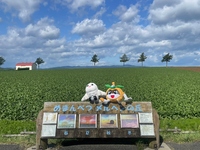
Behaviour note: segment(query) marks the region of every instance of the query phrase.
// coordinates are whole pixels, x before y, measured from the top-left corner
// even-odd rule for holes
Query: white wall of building
[[[18,65],[16,66],[16,70],[20,69],[21,68],[29,68],[29,70],[33,70],[37,69],[37,66],[34,62],[32,65],[28,65],[24,66],[25,65],[22,66]]]

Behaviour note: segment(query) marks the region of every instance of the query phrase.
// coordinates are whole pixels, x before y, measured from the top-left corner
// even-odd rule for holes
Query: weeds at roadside
[[[138,140],[140,141],[136,142],[136,147],[137,145],[138,150],[144,150],[145,146],[146,145],[142,142],[144,141]]]

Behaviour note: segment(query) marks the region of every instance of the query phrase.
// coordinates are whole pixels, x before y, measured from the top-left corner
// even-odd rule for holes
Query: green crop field
[[[175,119],[188,118],[198,118],[200,115],[200,73],[172,68],[92,68],[90,69],[71,69],[49,70],[21,71],[0,71],[0,120],[8,119],[9,120],[35,120],[39,112],[43,107],[44,102],[50,101],[54,102],[57,101],[61,102],[66,101],[80,101],[85,92],[85,87],[87,83],[92,82],[96,83],[99,89],[105,91],[107,90],[104,84],[110,84],[114,81],[118,85],[124,85],[124,91],[128,97],[132,97],[134,101],[151,101],[154,107],[158,112],[161,118]]]

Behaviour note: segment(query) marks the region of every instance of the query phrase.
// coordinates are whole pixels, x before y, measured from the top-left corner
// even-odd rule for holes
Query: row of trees
[[[162,62],[166,62],[166,68],[168,64],[169,61],[170,63],[170,61],[173,57],[173,55],[170,55],[169,53],[164,56],[163,57],[161,61]],[[123,66],[124,66],[126,62],[130,60],[130,58],[125,54],[123,54],[120,58],[120,62],[124,63],[123,64]],[[143,63],[147,58],[147,56],[145,56],[144,51],[140,56],[138,60],[138,62],[141,62],[142,64],[143,67]],[[98,60],[100,60],[96,54],[94,54],[91,60],[92,63],[93,61],[94,65],[94,67],[96,63],[100,61]]]
[[[3,57],[0,57],[0,66],[4,64],[5,60]]]
[[[38,57],[35,62],[37,65],[39,69],[39,65],[43,63],[44,63],[43,59],[39,57],[39,59]],[[0,57],[0,66],[4,64],[5,60],[3,57]]]
[[[170,63],[170,61],[173,57],[173,55],[170,55],[169,53],[164,56],[163,57],[161,61],[162,62],[166,62],[166,68],[169,61]],[[124,66],[126,62],[130,60],[130,58],[125,54],[123,54],[120,58],[120,62],[124,63],[123,64],[123,66]],[[138,60],[138,62],[141,62],[142,64],[143,67],[143,63],[147,58],[147,56],[145,56],[144,51],[140,56]],[[100,60],[96,54],[95,53],[92,57],[91,61],[92,63],[93,61],[94,67],[96,63],[100,61],[98,60]],[[39,69],[39,65],[43,63],[44,63],[43,59],[39,57],[39,59],[38,57],[35,62],[37,65]],[[0,67],[3,63],[4,65],[5,59],[2,57],[0,57]]]

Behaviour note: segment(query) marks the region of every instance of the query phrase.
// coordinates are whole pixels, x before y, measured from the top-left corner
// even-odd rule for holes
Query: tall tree
[[[138,62],[142,62],[142,66],[143,66],[143,62],[146,61],[144,60],[148,58],[144,55],[144,51],[140,56],[140,59],[139,57]]]
[[[123,66],[126,64],[124,63],[130,60],[130,58],[128,58],[126,54],[123,54],[122,58],[121,56],[120,58],[120,62],[123,62]]]
[[[5,60],[3,57],[0,57],[0,66],[4,64]]]
[[[37,58],[35,62],[38,66],[39,69],[39,65],[43,63],[44,63],[43,59],[39,57],[40,58]]]
[[[170,63],[170,61],[173,57],[173,55],[170,55],[169,53],[167,54],[164,56],[163,55],[163,60],[162,58],[161,62],[166,62],[166,68],[169,61]]]
[[[98,61],[99,63],[99,59],[97,55],[95,54],[94,54],[91,60],[92,63],[93,61],[95,67],[95,65]]]

